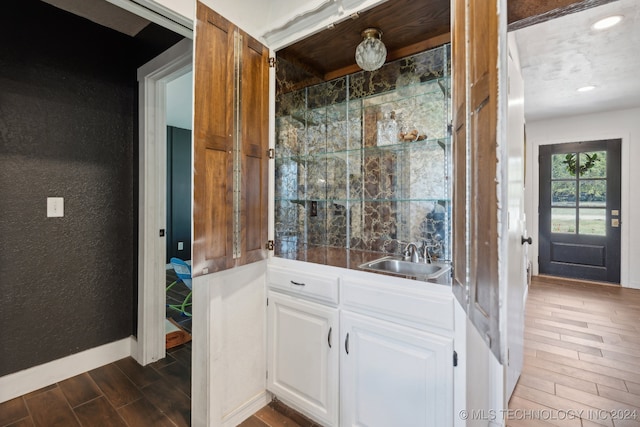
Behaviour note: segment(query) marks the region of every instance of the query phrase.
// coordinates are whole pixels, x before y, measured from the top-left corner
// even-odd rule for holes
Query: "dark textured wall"
[[[171,36],[155,46],[99,26],[38,1],[22,0],[5,6],[0,17],[0,197],[0,376],[27,368],[132,335],[134,330],[136,279],[136,248],[135,233],[137,217],[135,200],[137,127],[136,68],[181,38]],[[46,197],[64,197],[64,218],[46,218]]]

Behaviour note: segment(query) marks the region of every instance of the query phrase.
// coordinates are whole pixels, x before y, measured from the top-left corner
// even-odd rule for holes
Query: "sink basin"
[[[435,279],[441,276],[450,270],[450,266],[442,263],[418,263],[406,261],[399,257],[388,256],[362,264],[358,267],[365,270],[379,272],[397,274],[409,276],[425,277],[427,279]]]

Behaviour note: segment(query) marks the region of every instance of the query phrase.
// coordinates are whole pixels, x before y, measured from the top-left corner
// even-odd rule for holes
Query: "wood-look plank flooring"
[[[640,426],[640,291],[616,286],[587,283],[539,276],[532,281],[526,305],[524,336],[524,364],[521,376],[510,401],[506,424],[513,427],[528,426]]]
[[[322,427],[322,426],[283,404],[279,400],[275,399],[252,416],[239,425],[238,427]]]
[[[0,404],[0,426],[22,427],[27,426],[49,427],[58,426],[90,426],[94,427],[125,426],[164,427],[189,426],[191,417],[191,342],[167,350],[167,358],[143,368],[133,359],[129,357],[9,401]],[[183,284],[179,282],[167,295],[167,303],[180,303],[190,290]],[[190,332],[191,328],[191,319],[167,308],[167,316],[172,318]],[[167,285],[176,279],[175,271],[167,269]]]
[[[574,426],[578,427],[603,426],[640,426],[640,291],[609,286],[534,277],[528,296],[525,323],[525,357],[522,375],[509,403],[507,425],[512,427],[531,426]],[[131,358],[126,358],[34,392],[0,404],[0,427],[101,426],[190,426],[191,342],[168,351],[167,358],[143,368]],[[243,427],[312,427],[317,425],[275,401],[239,425]]]
[[[48,427],[59,426],[108,427],[112,426],[133,427],[165,426],[170,427],[189,427],[191,417],[191,342],[168,350],[166,358],[145,367],[140,366],[135,360],[129,357],[0,404],[0,426],[21,427],[25,426]]]

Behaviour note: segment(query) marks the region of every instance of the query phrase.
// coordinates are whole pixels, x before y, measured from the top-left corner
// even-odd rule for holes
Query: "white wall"
[[[527,159],[526,187],[527,191],[526,211],[530,232],[534,241],[530,253],[534,268],[533,273],[538,274],[537,256],[538,252],[538,217],[537,212],[539,196],[538,154],[540,145],[618,138],[622,139],[622,158],[621,173],[622,177],[621,234],[621,285],[627,287],[640,288],[640,263],[634,261],[640,251],[640,197],[632,196],[631,185],[640,181],[640,167],[634,164],[640,160],[640,108],[614,111],[526,123]]]
[[[466,356],[465,360],[466,372],[466,406],[463,412],[456,413],[454,417],[466,419],[466,427],[490,427],[503,425],[503,418],[506,414],[506,409],[504,393],[504,367],[500,364],[475,327],[467,318],[466,333]],[[460,327],[456,323],[456,328]]]
[[[193,112],[193,72],[191,71],[167,83],[166,88],[166,122],[168,126],[173,126],[184,129],[192,130]]]
[[[267,404],[266,377],[266,260],[245,266],[195,278],[193,282],[194,320],[193,326],[192,379],[192,426],[235,426]]]

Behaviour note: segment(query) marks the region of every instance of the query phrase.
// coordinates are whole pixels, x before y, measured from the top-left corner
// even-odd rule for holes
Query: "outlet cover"
[[[64,199],[61,197],[47,197],[47,217],[64,217]]]

